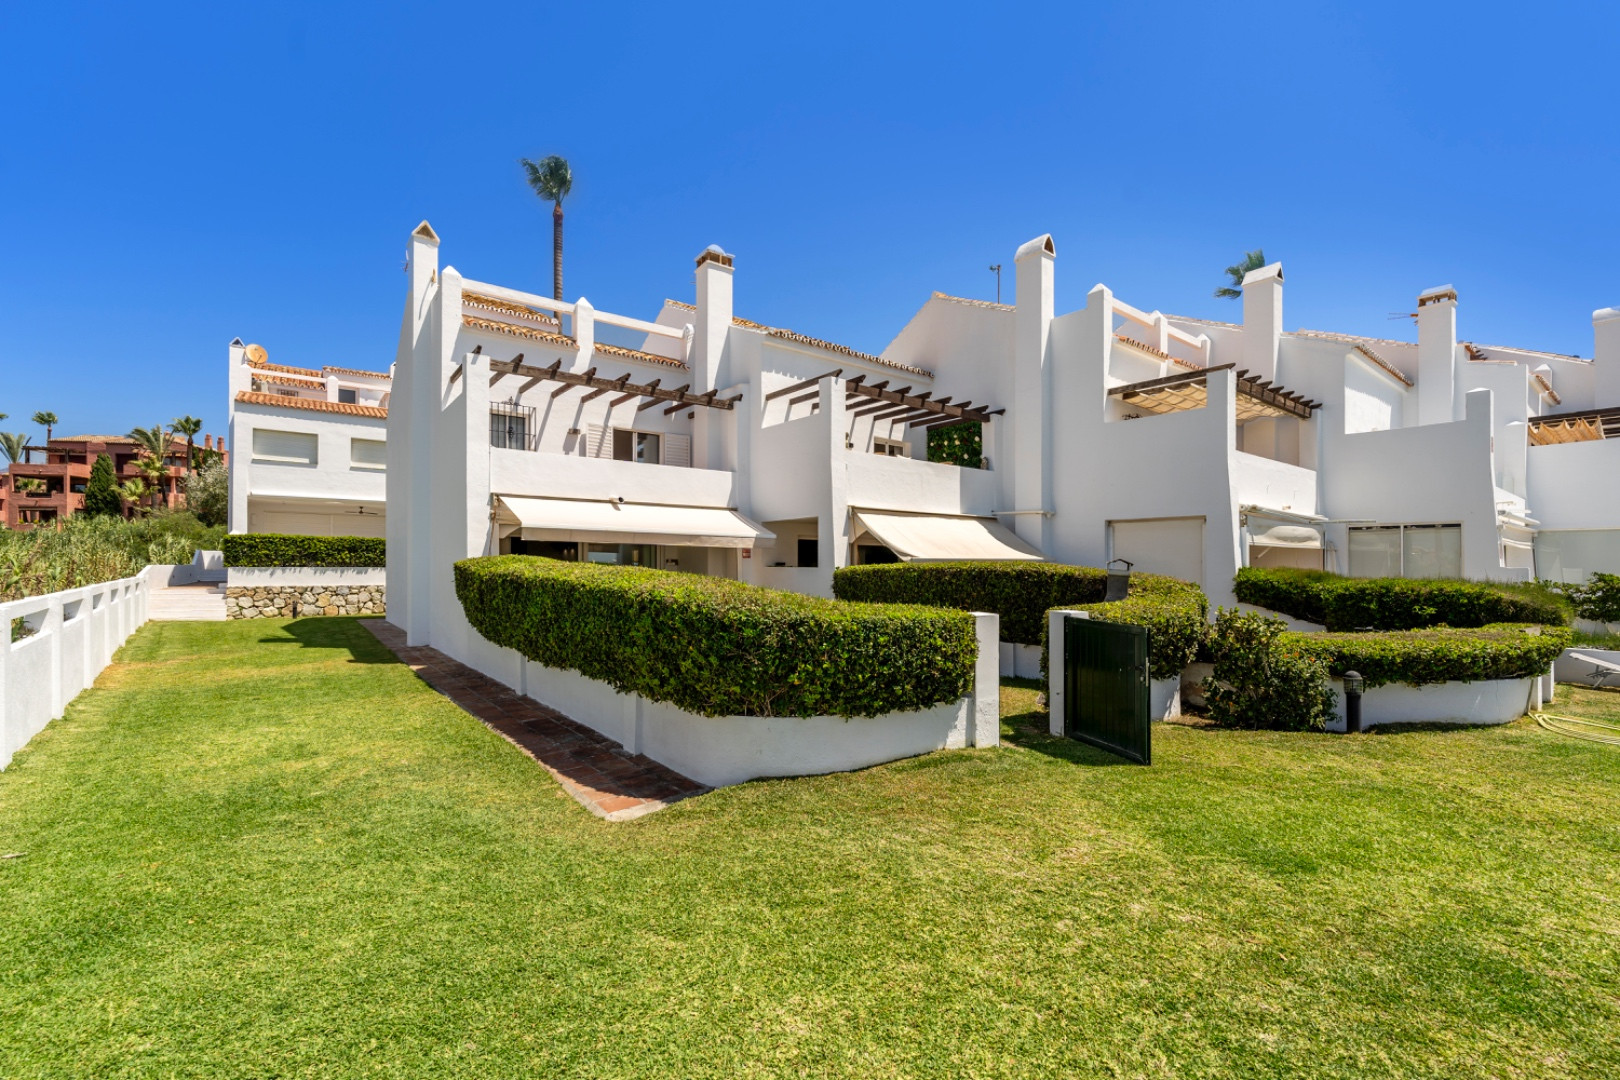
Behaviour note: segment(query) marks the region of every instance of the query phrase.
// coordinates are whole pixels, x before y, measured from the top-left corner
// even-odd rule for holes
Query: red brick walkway
[[[430,647],[407,647],[405,632],[382,619],[367,619],[360,622],[429,685],[529,754],[547,769],[570,795],[592,812],[610,821],[624,821],[651,813],[681,799],[707,790],[704,786],[644,756],[628,754],[620,744],[462,664]]]

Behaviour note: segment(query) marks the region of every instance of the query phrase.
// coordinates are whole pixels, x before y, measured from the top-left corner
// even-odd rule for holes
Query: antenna
[[[1001,278],[1002,264],[993,264],[989,266],[989,270],[995,273],[997,282],[996,295],[997,304],[1001,304]]]

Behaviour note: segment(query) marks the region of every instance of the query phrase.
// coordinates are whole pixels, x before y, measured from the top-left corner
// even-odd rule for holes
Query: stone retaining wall
[[[226,613],[228,619],[310,616],[372,615],[385,614],[385,586],[378,585],[282,585],[228,586],[226,592]]]

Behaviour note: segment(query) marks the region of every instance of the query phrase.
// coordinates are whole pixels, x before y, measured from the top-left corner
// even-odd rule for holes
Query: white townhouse
[[[1200,582],[1215,603],[1232,603],[1231,577],[1242,565],[1315,567],[1358,576],[1581,580],[1593,570],[1620,571],[1620,309],[1594,312],[1595,360],[1458,340],[1456,291],[1445,285],[1417,297],[1417,344],[1316,331],[1283,332],[1283,270],[1275,263],[1244,279],[1242,325],[1170,316],[1131,305],[1098,284],[1083,309],[1059,315],[1052,309],[1056,246],[1044,235],[1018,249],[1016,304],[1001,310],[935,295],[883,353],[888,360],[930,366],[939,378],[977,395],[1012,388],[994,459],[1017,533],[1051,560],[1095,566],[1123,557],[1137,568]]]
[[[385,505],[386,429],[391,383],[390,374],[340,367],[304,368],[269,363],[265,349],[236,340],[229,345],[230,532],[384,536]]]
[[[1232,603],[1231,578],[1241,565],[1307,566],[1363,575],[1574,578],[1620,566],[1620,311],[1596,313],[1597,360],[1458,341],[1455,290],[1436,288],[1419,296],[1417,344],[1282,328],[1282,267],[1269,265],[1245,279],[1242,325],[1167,316],[1125,303],[1099,284],[1079,311],[1054,312],[1055,242],[1044,235],[1019,248],[1014,305],[934,295],[878,356],[738,317],[733,310],[733,257],[713,246],[697,257],[695,304],[669,300],[650,322],[472,280],[438,262],[439,239],[425,221],[411,235],[408,295],[387,418],[388,616],[418,643],[431,643],[471,663],[482,648],[455,600],[450,565],[465,557],[510,551],[704,573],[825,596],[835,567],[866,561],[1041,558],[1098,566],[1115,559],[1201,583],[1216,603]],[[927,431],[966,419],[982,424],[986,461],[977,469],[926,461]]]

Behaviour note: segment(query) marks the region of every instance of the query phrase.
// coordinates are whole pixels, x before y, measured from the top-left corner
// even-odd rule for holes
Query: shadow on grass
[[[371,664],[399,663],[398,658],[360,623],[360,617],[344,616],[325,616],[294,619],[280,627],[281,635],[262,637],[260,643],[270,645],[297,645],[302,648],[333,650],[343,649],[349,651],[352,663]]]
[[[1127,759],[1075,740],[1050,734],[1048,727],[1048,714],[1042,710],[1003,717],[1001,722],[1012,730],[1004,738],[1005,742],[1063,761],[1088,767],[1139,766]]]

